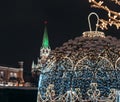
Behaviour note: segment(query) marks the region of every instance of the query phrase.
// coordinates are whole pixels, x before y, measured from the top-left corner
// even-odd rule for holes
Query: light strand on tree
[[[114,4],[116,4],[120,5],[120,0],[110,0],[116,3]]]
[[[93,7],[104,10],[105,11],[108,13],[108,20],[102,19],[100,19],[100,22],[97,26],[101,28],[102,29],[108,29],[108,26],[112,26],[112,25],[116,26],[117,30],[118,29],[120,28],[120,12],[112,11],[114,10],[108,9],[110,8],[105,5],[103,5],[104,3],[104,1],[88,0],[90,1],[88,2],[92,5],[90,6]],[[113,1],[117,4],[120,5],[120,1],[116,0],[110,0]]]

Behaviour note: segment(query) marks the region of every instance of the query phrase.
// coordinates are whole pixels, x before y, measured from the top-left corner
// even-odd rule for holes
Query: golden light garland
[[[120,5],[120,0],[110,0],[116,3],[114,4],[116,4]]]
[[[101,28],[103,30],[104,29],[108,29],[108,26],[112,26],[112,25],[116,26],[117,30],[118,29],[120,28],[120,12],[117,12],[110,9],[109,8],[108,6],[104,5],[104,1],[102,0],[98,1],[94,0],[89,0],[89,3],[92,5],[90,6],[96,8],[101,9],[107,12],[108,16],[108,20],[102,19],[99,20],[100,22],[97,26]],[[110,0],[113,2],[118,5],[120,5],[120,1],[118,0]]]

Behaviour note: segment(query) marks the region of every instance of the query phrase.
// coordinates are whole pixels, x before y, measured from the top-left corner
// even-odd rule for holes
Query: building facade
[[[10,82],[12,82],[15,83],[13,82],[18,83],[16,84],[18,87],[18,84],[20,85],[21,83],[21,86],[24,82],[23,75],[23,62],[19,62],[19,68],[15,68],[11,67],[0,66],[0,81],[1,85],[8,85],[9,87],[9,83],[12,87],[13,84]]]

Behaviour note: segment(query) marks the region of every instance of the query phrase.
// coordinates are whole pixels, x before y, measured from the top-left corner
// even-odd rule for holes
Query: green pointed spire
[[[45,26],[43,38],[42,47],[47,48],[49,47],[49,42],[47,30],[46,26]]]

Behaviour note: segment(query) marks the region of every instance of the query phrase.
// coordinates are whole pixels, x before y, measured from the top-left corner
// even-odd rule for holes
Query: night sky
[[[14,67],[18,67],[18,61],[24,61],[24,72],[25,76],[29,76],[30,74],[32,60],[37,61],[37,57],[39,57],[40,48],[41,46],[44,29],[44,21],[48,21],[47,27],[50,44],[51,48],[54,49],[57,47],[61,46],[62,44],[70,39],[73,39],[78,36],[81,36],[83,31],[89,30],[88,26],[87,17],[88,16],[90,12],[96,12],[99,16],[101,18],[105,18],[107,13],[97,9],[91,8],[89,2],[88,4],[88,0],[9,0],[7,1],[3,0],[0,4],[0,65]],[[115,37],[120,38],[120,30],[117,30],[114,26],[109,28],[109,29],[104,31],[106,35],[110,35]],[[95,20],[93,16],[93,18],[92,23],[93,25]],[[109,5],[115,9],[115,5]]]

